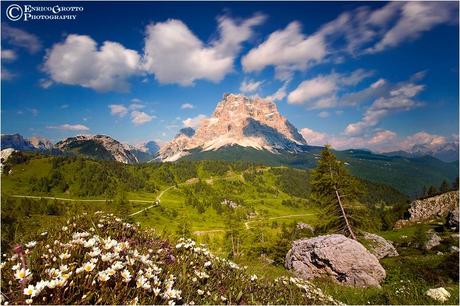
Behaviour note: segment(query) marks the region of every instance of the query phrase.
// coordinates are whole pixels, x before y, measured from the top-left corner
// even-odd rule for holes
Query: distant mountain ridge
[[[431,156],[413,157],[389,156],[381,154],[377,154],[367,150],[351,150],[335,151],[338,159],[344,162],[353,175],[374,182],[386,184],[412,197],[417,195],[420,191],[421,186],[439,185],[444,180],[452,181],[458,174],[458,162],[444,162]],[[152,159],[153,155],[148,154],[149,147],[154,151],[156,147],[152,144],[141,144],[137,146],[123,144],[105,135],[69,137],[53,146],[52,150],[43,150],[46,141],[32,142],[18,134],[13,135],[2,135],[2,150],[8,147],[16,150],[38,152],[54,155],[81,156],[92,159],[111,160],[132,164],[144,162]],[[200,147],[186,151],[182,150],[194,135],[194,129],[187,128],[180,131],[172,143],[162,148],[163,153],[166,147],[176,154],[185,154],[177,157],[171,154],[174,158],[188,160],[213,160],[244,161],[271,166],[286,166],[310,169],[316,167],[316,161],[319,157],[322,147],[305,145],[297,145],[296,149],[302,151],[285,151],[279,150],[275,152],[264,149],[259,149],[237,145],[228,145],[215,150],[202,151]]]
[[[104,160],[113,160],[124,163],[133,164],[142,162],[146,162],[152,159],[154,154],[158,151],[159,147],[154,141],[144,143],[138,146],[134,146],[127,144],[123,144],[108,136],[104,135],[79,135],[67,138],[54,144],[46,138],[33,136],[29,140],[18,134],[1,134],[1,144],[2,150],[9,148],[21,151],[25,151],[38,152],[46,154],[59,155],[73,155],[82,156],[88,158]]]
[[[78,135],[80,136],[70,137],[60,142],[56,143],[56,147],[64,152],[72,152],[84,157],[93,158],[104,160],[115,160],[122,163],[131,164],[138,163],[137,157],[123,146],[121,143],[108,136],[102,135]]]
[[[352,149],[341,151],[334,151],[338,159],[343,162],[353,175],[369,181],[388,185],[413,198],[419,194],[423,186],[439,186],[444,179],[451,183],[458,176],[459,166],[458,161],[448,163],[430,156],[408,158],[399,156],[388,156],[371,152],[367,150],[357,150]],[[288,166],[296,168],[310,169],[314,168],[323,148],[318,146],[307,146],[303,147],[304,151],[295,153],[285,152],[274,154],[266,150],[258,150],[251,148],[236,146],[229,146],[216,151],[209,151],[191,150],[189,155],[182,157],[181,160],[216,160],[252,162],[269,166]]]
[[[160,148],[155,142],[144,143],[135,146],[121,143],[111,137],[103,135],[82,135],[68,138],[59,142],[55,145],[43,138],[24,139],[20,134],[2,135],[2,149],[9,147],[18,150],[77,156],[95,159],[119,161],[123,163],[134,164],[150,161],[173,162],[179,160],[213,160],[244,161],[273,166],[285,166],[310,169],[314,168],[323,148],[318,146],[310,146],[294,126],[284,117],[279,112],[276,105],[273,101],[256,97],[249,98],[239,94],[226,94],[219,103],[211,116],[202,120],[196,130],[190,127],[182,128],[174,139]],[[453,154],[458,151],[458,145],[447,144],[443,146],[414,146],[412,153],[402,152],[380,154],[364,149],[352,149],[334,152],[340,160],[346,164],[352,174],[370,181],[387,184],[410,196],[415,196],[423,186],[439,186],[443,180],[453,181],[458,175],[458,160],[451,162]],[[447,162],[431,156],[432,154],[449,161]]]
[[[459,142],[447,142],[449,143],[436,144],[438,145],[418,144],[414,145],[410,150],[406,151],[402,150],[382,153],[383,155],[392,156],[399,156],[411,158],[418,157],[427,156],[431,156],[446,162],[459,161]]]

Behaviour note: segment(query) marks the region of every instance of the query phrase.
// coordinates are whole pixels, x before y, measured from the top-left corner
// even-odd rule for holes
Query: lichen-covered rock
[[[426,250],[430,250],[441,243],[442,239],[433,231],[429,231],[428,234],[429,234],[429,238],[427,242],[425,243],[424,247]]]
[[[294,272],[297,276],[308,280],[319,277],[330,277],[335,281],[343,284],[358,287],[364,287],[379,286],[380,282],[385,278],[386,274],[385,270],[380,264],[376,256],[372,254],[359,242],[348,238],[342,235],[334,234],[299,240],[293,242],[291,250],[287,253],[285,266]]]
[[[438,287],[440,288],[436,288],[427,290],[426,295],[439,302],[443,302],[447,301],[450,297],[451,296],[449,292],[444,288],[442,287]]]
[[[408,220],[398,220],[395,225],[395,229],[399,229],[406,226],[419,222],[429,221],[435,219],[442,217],[446,217],[450,213],[457,209],[457,217],[458,215],[459,195],[458,191],[451,191],[439,195],[424,199],[420,200],[416,200],[412,202],[408,212],[410,216]]]
[[[392,257],[399,256],[398,252],[397,251],[393,245],[391,241],[389,241],[378,235],[370,233],[365,232],[364,235],[364,239],[368,241],[369,243],[369,251],[373,254],[379,259],[381,259],[387,257]]]
[[[314,228],[310,225],[306,223],[300,222],[299,221],[296,225],[297,229],[302,230],[308,230],[312,232],[313,234],[314,232]]]

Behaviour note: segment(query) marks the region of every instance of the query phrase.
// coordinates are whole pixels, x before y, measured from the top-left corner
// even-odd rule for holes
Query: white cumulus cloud
[[[332,94],[336,92],[337,86],[335,80],[329,77],[319,76],[310,80],[306,80],[299,84],[297,88],[291,92],[288,96],[288,103],[293,104],[301,104],[309,102],[317,98],[323,97]]]
[[[140,56],[136,51],[128,49],[116,42],[106,41],[99,48],[97,42],[88,36],[72,34],[67,36],[64,42],[58,43],[52,46],[45,59],[44,68],[54,82],[72,85],[77,85],[101,91],[115,90],[118,91],[125,91],[129,89],[129,85],[127,79],[131,76],[140,73]]]
[[[314,65],[326,62],[343,62],[347,56],[355,57],[364,54],[379,52],[418,38],[424,33],[442,24],[456,24],[458,20],[458,3],[441,1],[437,2],[421,1],[401,1],[397,2],[391,2],[377,9],[372,9],[368,6],[361,6],[349,11],[344,11],[334,19],[324,24],[309,34],[303,34],[300,22],[294,21],[288,24],[286,28],[277,30],[270,34],[267,39],[249,51],[242,59],[242,66],[246,72],[260,71],[270,66],[274,66],[277,78],[282,79],[289,79],[295,71],[304,71]]]
[[[367,90],[371,90],[368,96],[372,96],[373,91],[378,92],[378,96],[364,113],[361,120],[357,122],[348,124],[344,131],[344,134],[350,136],[359,136],[366,132],[367,128],[375,127],[382,119],[390,114],[400,111],[409,111],[424,104],[414,99],[425,87],[424,85],[417,84],[409,82],[403,82],[395,85],[387,86],[382,92],[379,87],[375,88],[374,84]]]
[[[311,64],[322,60],[326,55],[326,45],[321,35],[312,35],[308,36],[303,34],[301,24],[297,21],[292,22],[284,29],[273,32],[263,43],[249,51],[242,59],[242,63],[243,67],[246,72],[260,71],[269,66],[275,66],[278,78],[283,79],[288,79],[292,71],[299,70],[304,70]]]
[[[51,126],[46,127],[49,129],[56,129],[66,131],[87,131],[91,130],[86,126],[81,124],[61,124],[63,125]]]
[[[368,143],[372,145],[387,143],[395,139],[397,135],[395,132],[388,130],[382,130],[375,132],[375,134],[369,139]]]
[[[112,104],[108,106],[110,108],[111,114],[115,116],[124,117],[128,112],[128,107],[127,109],[124,105],[118,104]]]
[[[134,110],[136,111],[132,111],[130,115],[131,117],[132,122],[136,125],[141,125],[151,121],[156,117],[140,111]]]
[[[321,75],[312,79],[306,80],[300,83],[297,88],[290,92],[287,99],[289,104],[305,104],[311,109],[315,109],[328,108],[336,106],[338,101],[337,94],[350,87],[357,85],[363,80],[373,75],[373,71],[367,71],[363,69],[358,69],[348,74],[338,73],[333,72],[327,75]]]
[[[190,103],[185,103],[183,104],[182,104],[180,108],[183,109],[192,109],[196,107],[192,104]]]
[[[201,41],[182,21],[174,19],[149,25],[146,29],[145,46],[145,69],[149,72],[154,74],[156,79],[161,83],[175,83],[184,86],[192,85],[196,80],[203,79],[218,82],[233,70],[234,61],[241,48],[242,43],[250,39],[253,34],[253,27],[262,23],[266,18],[261,15],[256,15],[248,19],[238,21],[225,16],[218,18],[218,29],[219,37],[207,44]]]
[[[1,50],[1,59],[5,61],[12,61],[16,60],[17,56],[16,52],[14,50],[8,49],[5,49]]]
[[[252,93],[256,91],[260,88],[263,83],[263,81],[247,80],[243,80],[243,81],[240,86],[240,91],[243,93]]]
[[[387,31],[385,33],[382,39],[367,51],[372,53],[381,51],[388,48],[397,46],[404,42],[416,39],[422,35],[422,33],[428,31],[437,26],[442,24],[455,23],[458,18],[458,3],[452,2],[431,2],[411,1],[405,3],[401,2],[400,5],[394,5],[387,11],[388,15],[383,19],[383,23],[391,21],[389,17],[398,16],[396,24]]]
[[[327,134],[321,132],[315,131],[309,128],[303,128],[300,130],[300,134],[302,135],[309,145],[323,146],[328,143],[329,139]]]
[[[207,119],[207,116],[203,114],[200,114],[194,117],[188,118],[182,121],[184,126],[185,127],[191,127],[195,129],[200,125],[201,121]]]
[[[283,99],[287,96],[287,87],[290,81],[290,80],[286,81],[285,81],[281,87],[274,93],[273,94],[266,97],[266,99],[268,99],[277,102],[275,101],[279,101]]]

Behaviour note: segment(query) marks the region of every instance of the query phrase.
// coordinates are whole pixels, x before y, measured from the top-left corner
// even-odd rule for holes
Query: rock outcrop
[[[300,230],[308,230],[312,233],[314,233],[314,227],[306,223],[300,222],[299,221],[296,225],[296,228]]]
[[[431,230],[429,231],[428,232],[428,239],[425,244],[424,247],[424,249],[429,250],[437,246],[441,243],[442,239],[432,230]]]
[[[369,251],[373,254],[379,259],[381,259],[387,257],[392,257],[399,256],[398,252],[397,251],[393,245],[391,241],[389,241],[378,235],[370,233],[365,232],[364,235],[364,239],[368,241],[369,247]]]
[[[2,149],[0,155],[0,173],[3,173],[4,169],[4,166],[10,156],[15,152],[17,152],[18,151],[12,148],[8,148],[6,149]],[[13,171],[11,170],[10,170],[8,171]]]
[[[293,270],[296,275],[307,280],[320,277],[328,277],[339,283],[357,287],[364,287],[379,286],[380,282],[385,278],[386,274],[385,270],[380,264],[376,256],[372,254],[360,243],[342,235],[334,234],[299,240],[293,242],[291,250],[287,253],[285,265],[287,269]]]
[[[449,299],[451,295],[445,288],[441,287],[437,288],[435,288],[427,290],[426,295],[435,300],[439,302],[445,302]]]
[[[186,155],[188,151],[195,149],[202,151],[213,151],[223,147],[237,145],[243,147],[250,147],[259,150],[266,150],[274,153],[280,150],[291,152],[297,152],[302,151],[302,146],[307,144],[304,138],[288,120],[280,114],[275,103],[270,100],[256,97],[250,98],[237,94],[225,94],[223,98],[219,103],[211,117],[202,119],[196,131],[193,135],[180,134],[159,152],[158,159],[164,161],[172,161]]]
[[[421,200],[416,200],[412,202],[410,207],[408,211],[410,217],[406,220],[398,220],[395,225],[396,230],[397,229],[419,222],[425,222],[442,217],[446,217],[451,211],[458,209],[459,201],[459,196],[458,191],[452,191]]]
[[[189,155],[189,154],[186,150],[190,145],[193,136],[196,132],[191,128],[185,128],[180,130],[173,140],[161,148],[158,153],[156,159],[160,160],[164,162],[170,162],[175,161],[179,159],[184,156]]]
[[[41,151],[44,151],[51,150],[54,148],[54,144],[49,140],[43,137],[33,136],[27,140],[37,149]]]

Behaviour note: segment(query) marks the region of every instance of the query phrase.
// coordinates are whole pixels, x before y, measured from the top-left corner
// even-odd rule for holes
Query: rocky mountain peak
[[[187,154],[188,150],[197,149],[203,151],[217,150],[223,147],[236,145],[274,152],[281,150],[290,151],[297,151],[302,150],[302,145],[308,144],[294,126],[284,117],[280,114],[276,105],[272,100],[265,99],[258,97],[249,97],[239,94],[225,94],[222,99],[217,105],[211,117],[202,120],[195,133],[192,129],[185,131],[181,130],[175,139],[161,149],[159,153],[159,159],[169,161],[175,160]]]
[[[122,144],[116,140],[106,135],[76,135],[78,136],[70,137],[57,143],[56,147],[63,151],[73,151],[83,155],[92,157],[96,156],[102,159],[119,161],[119,162],[132,164],[138,162],[137,158]]]
[[[258,118],[262,117],[266,115],[275,114],[279,114],[276,105],[272,100],[264,99],[257,97],[250,98],[240,94],[225,94],[223,98],[219,103],[216,108],[213,114],[213,117],[217,118],[229,116],[247,117]]]
[[[29,138],[29,142],[36,148],[40,150],[49,150],[53,149],[54,146],[52,142],[49,140],[43,137],[35,136],[31,136],[33,137]]]

